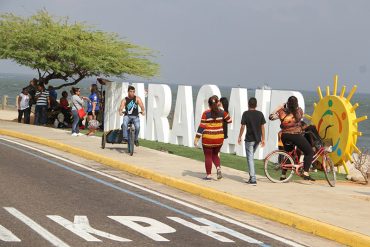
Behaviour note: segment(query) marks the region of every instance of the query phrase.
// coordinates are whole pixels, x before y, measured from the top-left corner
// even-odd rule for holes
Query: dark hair
[[[227,98],[225,97],[221,97],[219,101],[220,101],[223,107],[224,111],[228,113],[229,111],[229,102]]]
[[[32,78],[34,79],[30,80],[30,84],[34,85],[32,86],[37,86],[38,80],[36,78]]]
[[[129,86],[128,87],[128,91],[133,90],[135,90],[135,87],[131,85]]]
[[[37,84],[37,86],[43,88],[41,89],[45,89],[45,88],[44,84],[40,82],[40,83]]]
[[[211,114],[212,118],[217,118],[217,114],[219,109],[218,107],[218,103],[219,101],[218,96],[214,95],[210,97],[208,101],[209,107],[211,111]]]
[[[297,122],[301,120],[298,111],[298,107],[299,109],[298,103],[298,99],[294,96],[290,96],[288,99],[287,103],[286,105],[289,112],[289,113],[293,114],[293,115]]]
[[[78,90],[79,92],[80,88],[74,87],[72,87],[71,90],[71,94],[73,94],[73,95],[77,93]]]
[[[92,83],[90,92],[93,93],[97,93],[98,92],[98,88],[97,84],[93,84]]]
[[[62,94],[63,97],[69,96],[68,95],[67,91],[63,91]]]
[[[248,102],[248,107],[253,109],[257,107],[257,99],[255,97],[251,97]]]

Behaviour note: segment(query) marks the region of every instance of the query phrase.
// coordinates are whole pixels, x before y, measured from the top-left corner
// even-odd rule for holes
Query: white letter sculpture
[[[169,142],[169,127],[168,116],[170,112],[172,103],[172,99],[171,90],[169,86],[164,84],[149,84],[148,93],[147,125],[145,132],[145,139],[154,141],[157,140],[160,142],[167,143]]]
[[[192,86],[179,86],[178,89],[176,103],[172,125],[172,127],[170,143],[174,144],[187,146],[189,147],[193,147],[194,125],[194,112],[193,107]]]
[[[222,147],[221,151],[225,153],[235,153],[239,156],[245,156],[245,145],[243,139],[241,145],[237,144],[240,128],[241,118],[244,111],[248,110],[248,98],[247,89],[243,88],[233,88],[230,95],[229,110],[229,114],[231,117],[233,122],[230,124],[228,124],[228,139],[225,139],[224,143]]]

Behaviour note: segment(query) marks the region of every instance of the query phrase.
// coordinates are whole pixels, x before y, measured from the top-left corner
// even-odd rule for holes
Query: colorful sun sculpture
[[[326,87],[326,95],[324,98],[320,87],[316,88],[319,96],[319,102],[314,103],[314,110],[312,116],[306,115],[306,118],[310,119],[317,129],[321,137],[324,137],[326,127],[330,126],[327,131],[326,140],[330,142],[332,146],[332,153],[330,153],[330,157],[337,166],[343,165],[346,173],[349,173],[346,164],[347,160],[353,162],[352,155],[353,151],[359,153],[361,152],[356,145],[358,137],[362,135],[362,133],[358,131],[358,123],[367,119],[367,115],[357,118],[356,114],[356,110],[360,105],[357,103],[352,105],[350,101],[358,86],[354,86],[346,98],[344,96],[346,88],[347,87],[343,86],[340,95],[337,95],[338,78],[337,74],[334,78],[334,88],[331,95],[329,86]]]

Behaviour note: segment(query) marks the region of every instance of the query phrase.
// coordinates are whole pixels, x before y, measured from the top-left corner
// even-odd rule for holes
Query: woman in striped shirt
[[[218,154],[223,144],[224,139],[223,122],[231,123],[231,119],[227,112],[219,109],[218,105],[219,101],[218,97],[214,95],[208,99],[209,108],[211,109],[206,110],[202,115],[200,124],[194,140],[194,145],[197,146],[200,138],[202,137],[202,144],[205,157],[205,167],[207,175],[204,179],[207,180],[211,180],[212,163],[214,163],[217,169],[217,180],[222,178],[220,163],[220,159]]]

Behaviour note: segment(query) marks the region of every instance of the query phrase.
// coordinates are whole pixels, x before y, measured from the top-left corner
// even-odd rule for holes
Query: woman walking
[[[81,136],[84,134],[79,133],[79,124],[80,118],[78,112],[79,110],[83,108],[83,104],[84,100],[90,100],[86,97],[80,96],[80,88],[78,88],[72,87],[71,93],[73,94],[72,99],[71,97],[72,105],[72,113],[73,117],[72,130],[72,136]]]
[[[221,179],[222,177],[220,162],[220,159],[218,154],[222,145],[224,140],[223,121],[226,121],[227,123],[231,123],[231,119],[228,113],[220,109],[218,105],[219,104],[219,100],[217,96],[213,96],[208,99],[209,109],[205,111],[202,115],[200,124],[194,140],[194,146],[198,146],[198,141],[202,136],[202,144],[203,150],[205,157],[205,161],[206,177],[203,178],[206,180],[211,180],[212,162],[216,166],[217,172],[217,179]]]

